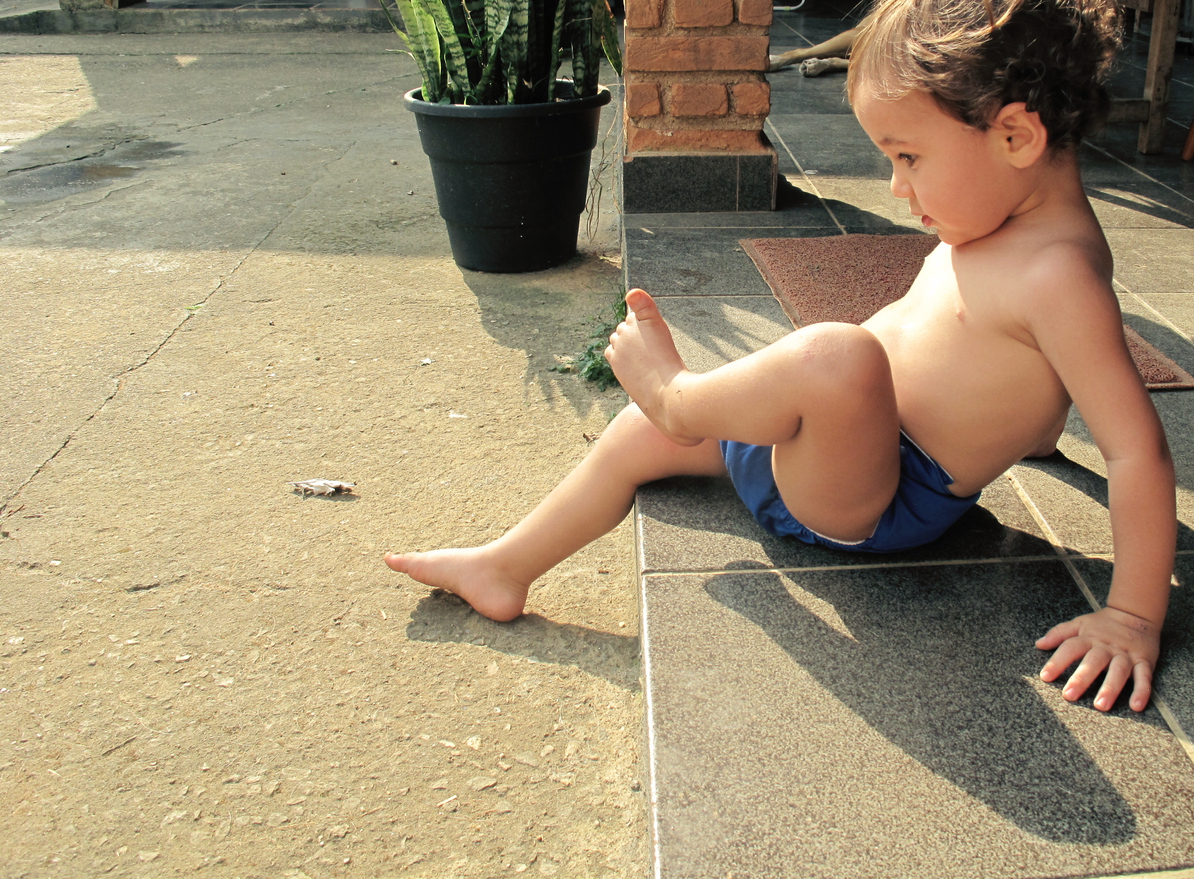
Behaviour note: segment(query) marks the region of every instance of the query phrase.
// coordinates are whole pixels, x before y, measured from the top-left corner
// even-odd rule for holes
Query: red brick
[[[722,27],[732,24],[734,19],[734,11],[733,0],[672,0],[673,21],[676,26],[684,28],[715,27]]]
[[[692,117],[725,116],[729,110],[728,96],[725,86],[719,83],[677,83],[669,88],[669,110],[672,115]]]
[[[739,0],[738,21],[742,24],[747,25],[770,26],[773,20],[773,11],[772,0]]]
[[[662,12],[664,0],[626,0],[625,8],[626,12],[625,25],[629,28],[659,28],[662,22]]]
[[[685,37],[666,36],[662,37],[639,37],[627,40],[624,59],[626,68],[631,71],[723,71],[727,70],[766,71],[768,64],[769,37],[765,36],[737,36]]]
[[[679,129],[664,131],[628,125],[626,129],[626,147],[628,156],[638,152],[713,152],[757,154],[770,152],[774,150],[762,142],[760,130],[735,130]]]
[[[653,82],[626,83],[626,114],[631,117],[659,116],[662,112],[662,106],[659,85]]]
[[[733,99],[733,109],[736,114],[747,116],[766,116],[770,110],[770,85],[765,82],[747,82],[734,84],[731,88]]]

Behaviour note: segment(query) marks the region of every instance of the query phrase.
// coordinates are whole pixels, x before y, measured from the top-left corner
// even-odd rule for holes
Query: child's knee
[[[847,323],[825,322],[809,325],[791,337],[797,346],[802,368],[808,371],[808,378],[830,394],[869,392],[884,392],[892,388],[890,366],[886,352],[878,338],[866,328]]]

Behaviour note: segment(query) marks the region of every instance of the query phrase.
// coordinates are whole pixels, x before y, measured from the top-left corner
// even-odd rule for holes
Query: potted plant
[[[597,83],[602,52],[620,75],[621,63],[616,26],[606,0],[378,0],[419,67],[423,86],[404,95],[405,106],[416,114],[422,147],[431,162],[440,212],[447,224],[454,261],[468,269],[499,272],[533,271],[560,264],[575,254],[579,220],[585,205],[591,152],[597,141],[601,107],[610,101],[610,92]],[[558,74],[565,48],[571,51],[572,80],[560,79]]]

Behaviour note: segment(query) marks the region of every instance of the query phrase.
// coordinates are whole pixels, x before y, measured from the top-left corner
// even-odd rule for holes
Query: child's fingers
[[[1133,676],[1132,661],[1125,655],[1118,655],[1113,658],[1107,668],[1104,681],[1098,692],[1094,701],[1094,706],[1101,711],[1110,711],[1124,686]]]
[[[1141,712],[1145,710],[1151,698],[1152,686],[1152,667],[1150,663],[1144,660],[1139,660],[1133,665],[1132,674],[1134,687],[1132,696],[1129,703],[1130,707],[1137,712]]]
[[[1041,679],[1047,682],[1053,681],[1070,666],[1085,655],[1089,649],[1089,645],[1075,638],[1067,638],[1045,664],[1040,673]]]
[[[1079,628],[1078,620],[1074,619],[1054,626],[1043,636],[1034,643],[1037,648],[1043,650],[1050,650],[1054,649],[1068,639],[1078,634]]]
[[[1082,661],[1066,683],[1063,692],[1063,697],[1069,701],[1075,701],[1083,695],[1103,671],[1108,668],[1111,658],[1109,651],[1101,647],[1094,647],[1088,651]]]

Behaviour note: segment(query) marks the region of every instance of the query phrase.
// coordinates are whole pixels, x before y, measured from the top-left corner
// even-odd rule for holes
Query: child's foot
[[[652,423],[662,432],[679,445],[697,445],[704,439],[678,436],[666,426],[665,397],[673,380],[687,369],[676,348],[673,338],[654,301],[645,291],[636,288],[627,293],[628,316],[611,337],[605,356],[623,388]]]
[[[421,553],[389,554],[385,555],[385,563],[392,569],[427,585],[444,589],[461,597],[479,613],[493,620],[503,622],[513,620],[523,613],[529,588],[497,570],[486,557],[484,547],[465,549],[447,549]]]

